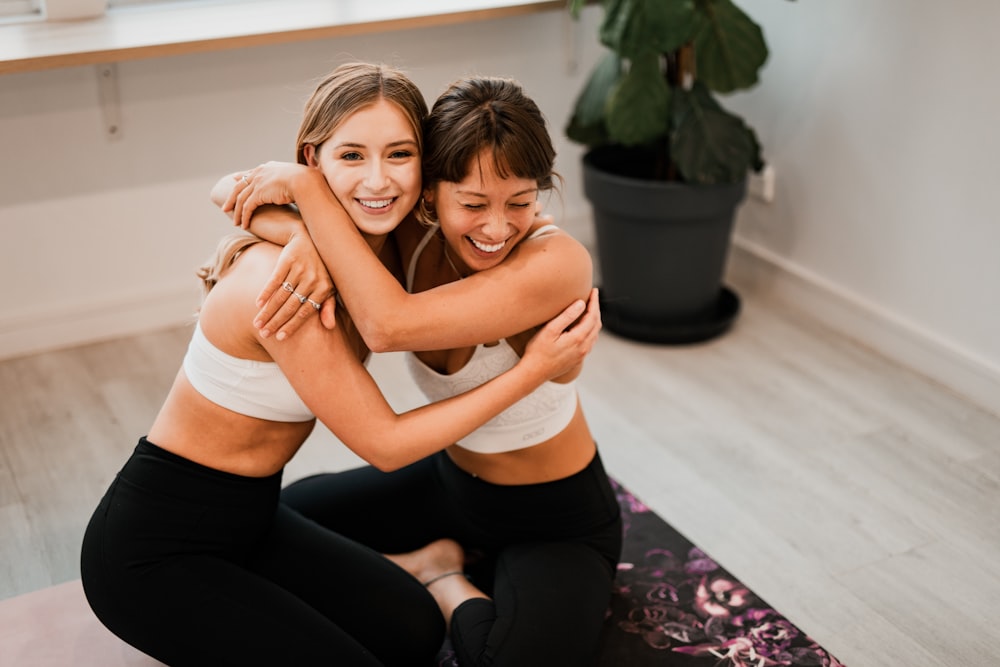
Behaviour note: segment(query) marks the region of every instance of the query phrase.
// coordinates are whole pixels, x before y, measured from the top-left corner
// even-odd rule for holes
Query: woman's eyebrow
[[[489,195],[475,191],[457,189],[455,192],[463,195],[487,198]],[[538,188],[530,188],[511,194],[511,198],[533,193],[538,193]]]
[[[367,144],[360,142],[346,140],[334,145],[337,147],[362,148],[367,147]],[[390,147],[395,147],[403,145],[411,145],[415,146],[417,144],[416,140],[408,138],[409,139],[403,139],[391,142],[385,146]]]

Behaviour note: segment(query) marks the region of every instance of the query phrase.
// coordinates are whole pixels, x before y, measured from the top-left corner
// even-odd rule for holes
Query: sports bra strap
[[[440,223],[435,223],[430,226],[412,254],[407,270],[406,281],[406,288],[407,292],[412,292],[416,268],[419,258],[427,245],[440,227]]]
[[[549,233],[549,232],[556,231],[560,228],[554,224],[546,224],[536,230],[526,238],[529,239],[534,239]]]

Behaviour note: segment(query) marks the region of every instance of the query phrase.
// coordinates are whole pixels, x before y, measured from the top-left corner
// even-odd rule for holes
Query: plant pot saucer
[[[714,309],[704,316],[693,319],[664,322],[631,319],[618,311],[614,303],[608,303],[601,298],[600,303],[603,328],[622,337],[642,342],[662,344],[685,344],[701,342],[717,337],[729,329],[739,314],[741,302],[739,296],[728,287],[723,286],[716,301]]]

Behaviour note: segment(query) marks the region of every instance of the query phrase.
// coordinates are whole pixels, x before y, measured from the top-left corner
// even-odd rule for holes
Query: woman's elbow
[[[389,453],[385,453],[365,458],[369,464],[381,472],[386,473],[396,472],[410,462],[399,459],[400,458]]]
[[[351,451],[373,467],[382,472],[393,472],[412,462],[412,458],[407,461],[405,449],[397,445],[393,446],[385,443],[399,443],[402,436],[397,429],[377,429],[347,440],[340,439]]]
[[[400,345],[400,339],[399,332],[389,323],[363,322],[356,322],[359,332],[370,350],[375,353],[380,353],[400,351],[404,349]]]
[[[232,192],[236,181],[236,174],[230,174],[219,179],[210,191],[209,197],[214,205],[221,208]]]

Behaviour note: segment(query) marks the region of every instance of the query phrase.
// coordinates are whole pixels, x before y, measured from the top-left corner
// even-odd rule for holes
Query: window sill
[[[0,25],[0,74],[5,74],[265,45],[461,23],[566,8],[565,0],[436,0],[430,3],[407,0],[248,0],[241,2],[191,2],[169,7],[153,6],[114,10],[99,18],[64,22],[35,22]]]

